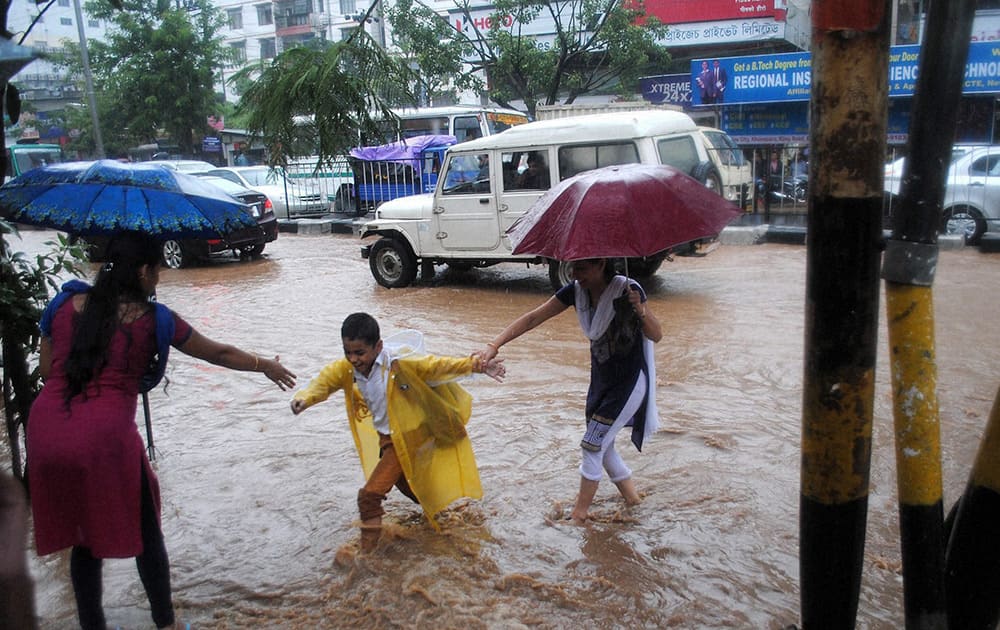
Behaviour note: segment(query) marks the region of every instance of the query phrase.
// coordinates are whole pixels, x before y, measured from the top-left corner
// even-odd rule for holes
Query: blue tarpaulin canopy
[[[359,147],[351,150],[350,155],[354,158],[367,161],[390,161],[409,162],[412,166],[416,167],[422,152],[430,148],[451,146],[457,143],[457,138],[450,135],[430,134],[407,138],[401,141],[377,146]]]

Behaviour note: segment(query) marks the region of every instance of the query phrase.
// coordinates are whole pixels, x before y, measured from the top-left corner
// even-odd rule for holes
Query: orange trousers
[[[390,490],[395,486],[406,496],[416,503],[418,502],[409,485],[403,472],[390,436],[379,433],[380,458],[365,485],[358,493],[358,504],[361,520],[365,521],[382,516],[384,512],[382,504]]]

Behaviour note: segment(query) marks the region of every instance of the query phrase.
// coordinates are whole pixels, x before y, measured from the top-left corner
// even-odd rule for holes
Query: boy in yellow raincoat
[[[327,364],[307,387],[294,395],[290,409],[296,415],[343,389],[350,426],[367,482],[357,495],[362,527],[361,550],[368,553],[375,548],[381,535],[382,503],[393,486],[421,506],[430,523],[437,529],[433,516],[459,497],[482,498],[482,490],[471,445],[464,427],[471,414],[471,396],[453,380],[475,372],[485,373],[501,383],[505,372],[502,360],[481,361],[476,355],[462,358],[440,357],[420,354],[414,343],[384,347],[377,321],[366,313],[354,313],[344,320],[341,331],[345,357]]]

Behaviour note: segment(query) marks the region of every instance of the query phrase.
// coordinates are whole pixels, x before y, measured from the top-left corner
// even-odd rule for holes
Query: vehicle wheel
[[[174,269],[182,268],[191,264],[191,255],[178,240],[165,240],[162,246],[162,257],[164,265],[169,268]]]
[[[395,239],[387,238],[382,238],[373,245],[369,254],[369,260],[371,272],[378,283],[387,288],[401,288],[410,285],[415,278],[418,270],[416,258],[408,245]]]
[[[571,262],[567,261],[561,261],[549,259],[549,277],[551,285],[555,291],[573,281],[571,269]]]
[[[265,243],[260,243],[242,248],[239,251],[240,257],[258,258],[262,254],[265,248]]]
[[[721,176],[716,168],[712,163],[706,161],[698,164],[692,169],[691,176],[695,179],[702,183],[708,188],[723,197]]]
[[[970,245],[977,245],[986,230],[986,223],[981,213],[974,208],[962,207],[956,207],[944,210],[941,233],[955,235],[960,234],[965,236],[966,243]]]

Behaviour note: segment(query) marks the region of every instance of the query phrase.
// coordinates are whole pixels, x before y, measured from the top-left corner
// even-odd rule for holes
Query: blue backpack
[[[140,384],[140,392],[145,393],[153,389],[162,379],[164,375],[171,344],[175,331],[175,323],[173,314],[166,306],[153,302],[156,321],[156,336],[157,352],[155,358],[141,379]],[[84,282],[79,280],[70,280],[62,285],[61,290],[50,302],[44,310],[39,325],[41,332],[43,336],[51,336],[52,320],[56,311],[66,300],[76,294],[89,292],[91,286]]]

